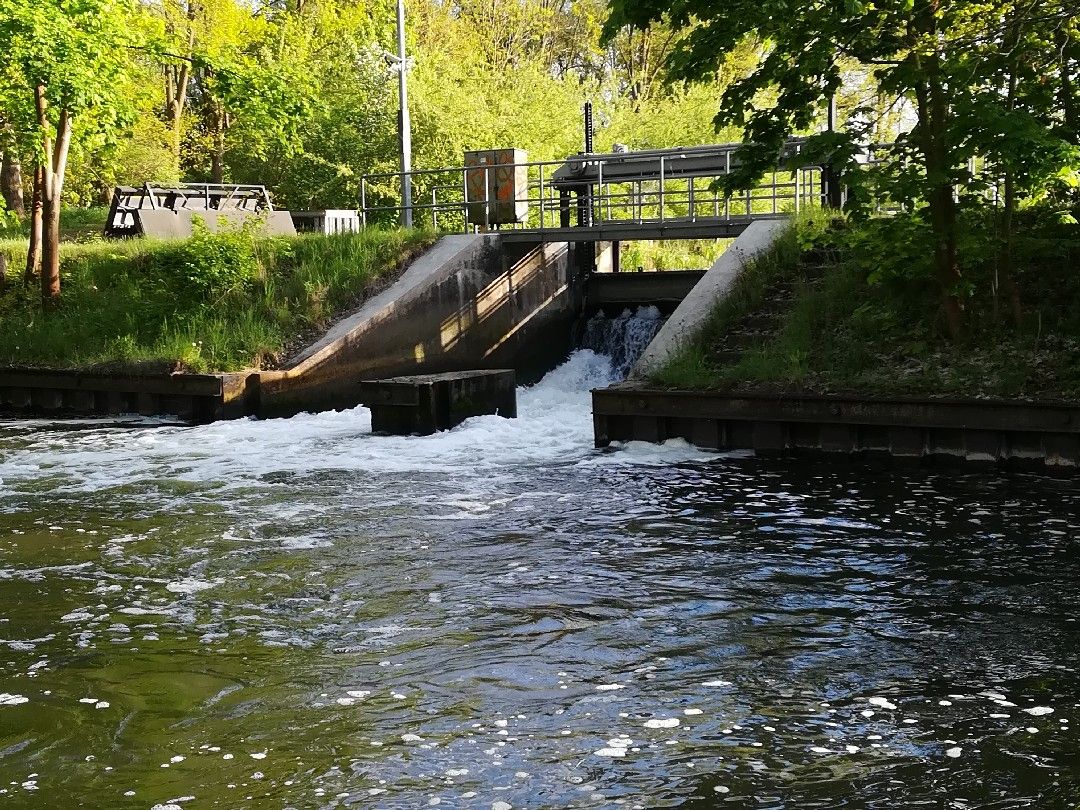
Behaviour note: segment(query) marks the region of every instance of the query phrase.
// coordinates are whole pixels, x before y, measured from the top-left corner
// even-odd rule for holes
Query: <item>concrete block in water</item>
[[[438,374],[405,376],[361,382],[361,400],[372,411],[372,432],[397,435],[426,435],[451,428],[472,416],[494,414],[509,418],[516,418],[516,383],[514,370],[476,370]]]

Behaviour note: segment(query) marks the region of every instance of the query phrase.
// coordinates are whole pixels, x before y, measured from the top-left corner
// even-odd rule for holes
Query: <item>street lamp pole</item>
[[[402,212],[402,225],[409,229],[413,224],[413,213],[411,171],[411,125],[408,106],[407,87],[407,76],[408,64],[406,60],[405,39],[405,13],[404,0],[397,0],[397,32],[399,83],[399,99],[400,105],[399,116],[401,178]]]

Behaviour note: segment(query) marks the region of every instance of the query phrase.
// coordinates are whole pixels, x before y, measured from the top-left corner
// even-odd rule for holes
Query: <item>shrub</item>
[[[192,238],[176,244],[175,249],[166,249],[149,254],[145,270],[154,286],[162,287],[175,301],[178,309],[190,309],[213,304],[227,294],[246,290],[262,274],[256,244],[258,223],[250,221],[239,227],[222,226],[217,232],[212,232],[202,222],[195,220]]]

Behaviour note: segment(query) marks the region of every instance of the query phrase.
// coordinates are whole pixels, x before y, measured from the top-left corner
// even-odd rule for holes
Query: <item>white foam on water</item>
[[[215,585],[220,584],[220,580],[213,582],[201,580],[193,578],[186,578],[181,580],[167,583],[164,587],[170,592],[180,594],[191,594],[215,587]]]
[[[518,419],[486,416],[471,418],[452,430],[425,437],[373,436],[370,411],[364,406],[341,412],[302,414],[288,419],[224,421],[196,427],[141,427],[48,431],[34,436],[26,446],[0,459],[0,495],[17,490],[21,485],[39,481],[46,470],[55,491],[94,491],[164,479],[214,485],[226,489],[244,487],[273,473],[307,473],[332,470],[371,473],[420,472],[470,474],[478,479],[524,466],[572,463],[607,464],[660,464],[715,457],[680,440],[658,445],[630,442],[615,452],[597,452],[593,446],[590,390],[607,386],[616,380],[609,357],[580,349],[535,385],[518,389]],[[186,580],[165,586],[174,592],[187,593],[204,588],[206,582]],[[469,518],[484,511],[462,509]]]
[[[674,728],[680,725],[680,719],[674,717],[672,718],[655,718],[647,720],[644,725],[646,728],[653,729],[661,729]]]
[[[1023,709],[1024,712],[1034,716],[1041,716],[1051,714],[1055,711],[1052,707],[1036,706],[1027,709]]]
[[[622,747],[605,747],[594,752],[595,756],[615,758],[622,758],[626,756],[626,749]]]

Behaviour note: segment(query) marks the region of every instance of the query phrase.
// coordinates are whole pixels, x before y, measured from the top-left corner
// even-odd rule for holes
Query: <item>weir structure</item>
[[[792,168],[773,172],[756,188],[734,197],[723,196],[719,184],[738,164],[735,144],[629,153],[583,154],[561,161],[528,162],[518,149],[474,153],[462,168],[410,171],[411,186],[418,192],[412,206],[418,222],[451,232],[405,270],[399,279],[298,354],[283,369],[224,375],[123,376],[75,372],[36,373],[13,368],[0,373],[0,410],[45,413],[170,413],[195,422],[250,415],[266,418],[363,404],[363,381],[470,370],[513,369],[520,383],[536,380],[574,349],[575,330],[583,315],[604,307],[617,309],[651,303],[670,313],[707,275],[700,270],[681,273],[620,273],[619,241],[703,238],[738,238],[756,221],[777,222],[827,194],[821,166],[800,163],[801,141],[792,140],[781,156]],[[363,177],[360,226],[396,221],[403,207],[379,198],[401,178],[396,174]]]
[[[473,153],[462,168],[410,172],[410,184],[419,193],[412,206],[419,222],[450,232],[391,285],[298,354],[283,370],[211,375],[121,375],[0,368],[0,411],[67,414],[175,414],[194,423],[252,415],[266,417],[355,406],[375,397],[394,404],[408,387],[411,413],[387,415],[391,428],[420,432],[452,424],[456,417],[480,412],[473,393],[499,369],[525,383],[536,380],[575,348],[575,334],[588,314],[649,305],[668,315],[622,383],[592,392],[596,446],[619,441],[682,438],[702,447],[776,453],[810,451],[1075,467],[1080,463],[1080,407],[1070,403],[917,400],[745,392],[657,390],[648,380],[680,346],[700,329],[719,300],[730,294],[745,263],[769,247],[784,227],[783,221],[805,205],[832,200],[824,167],[801,161],[801,142],[794,140],[780,156],[788,168],[771,172],[758,187],[733,197],[721,194],[721,180],[737,166],[736,144],[634,153],[582,154],[560,162],[527,162],[517,149]],[[734,241],[708,271],[621,273],[619,241],[730,237]],[[396,219],[402,207],[379,197],[400,175],[368,175],[362,182],[361,228]],[[437,391],[450,380],[461,380],[460,408]],[[494,395],[494,410],[509,414],[510,400]]]

